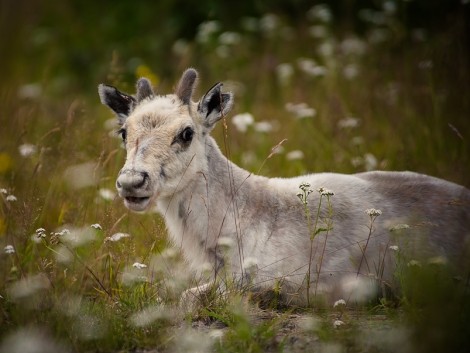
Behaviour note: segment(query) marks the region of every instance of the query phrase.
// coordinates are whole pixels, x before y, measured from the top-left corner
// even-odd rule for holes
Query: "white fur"
[[[228,267],[229,271],[242,281],[253,283],[255,288],[268,289],[278,285],[288,301],[307,303],[307,295],[325,293],[331,295],[351,296],[351,278],[370,279],[392,286],[395,252],[388,249],[390,245],[397,245],[411,256],[441,256],[458,262],[468,244],[470,225],[470,192],[466,188],[437,178],[409,172],[373,172],[350,175],[327,173],[307,175],[290,179],[276,178],[271,179],[249,173],[226,159],[209,133],[215,123],[232,104],[232,95],[226,95],[225,107],[206,116],[206,100],[212,97],[210,92],[203,99],[201,104],[192,103],[185,105],[178,95],[157,96],[141,101],[129,115],[123,126],[127,131],[127,159],[118,179],[120,196],[148,197],[150,201],[136,204],[125,203],[130,209],[141,210],[156,207],[165,220],[173,244],[181,249],[191,269],[198,273],[210,262],[213,267],[213,277],[219,276],[222,265]],[[328,240],[325,244],[326,232],[321,232],[312,239],[312,226],[308,226],[304,209],[297,195],[301,182],[308,182],[313,190],[308,199],[311,218],[314,223],[321,196],[316,190],[322,186],[335,192],[331,197],[333,229],[328,232]],[[194,136],[189,146],[171,142],[185,126],[194,129]],[[411,226],[401,237],[395,236],[388,228],[405,222]],[[328,219],[327,198],[323,196],[319,224]],[[364,211],[371,208],[381,209],[382,214],[376,218],[371,228],[371,218]],[[228,250],[221,240],[231,239],[233,246]],[[310,278],[310,289],[307,291],[306,278]],[[148,179],[141,179],[144,172],[148,174]],[[186,83],[183,76],[180,86]]]

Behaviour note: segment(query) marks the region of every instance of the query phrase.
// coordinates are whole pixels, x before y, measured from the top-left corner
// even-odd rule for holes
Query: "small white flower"
[[[304,158],[304,153],[300,150],[295,150],[288,152],[286,155],[286,159],[289,160],[300,160]]]
[[[0,193],[5,194],[9,193],[8,192],[5,188],[1,188],[0,191]]]
[[[255,123],[254,127],[255,131],[263,133],[268,133],[272,131],[273,129],[273,124],[267,121],[262,121],[260,122]]]
[[[343,129],[350,129],[358,127],[360,124],[360,119],[352,117],[349,117],[339,120],[337,124],[338,128]]]
[[[243,264],[243,268],[246,270],[251,270],[256,269],[258,264],[258,260],[256,258],[252,257],[248,257],[244,260]]]
[[[353,64],[348,64],[350,65],[346,65],[343,70],[343,75],[346,79],[351,80],[355,78],[359,75],[359,69],[357,65]]]
[[[126,233],[119,232],[114,234],[110,237],[105,238],[105,241],[109,241],[116,242],[124,238],[130,237],[130,234]]]
[[[146,266],[148,265],[144,264],[138,262],[135,262],[132,266],[138,269],[143,269],[148,267]]]
[[[216,340],[221,340],[223,337],[225,333],[225,331],[221,329],[211,329],[208,334],[211,339]]]
[[[421,266],[421,263],[419,261],[415,260],[410,260],[407,264],[408,267],[416,266],[419,267]]]
[[[365,213],[372,217],[376,217],[381,215],[382,213],[382,211],[378,209],[372,208],[365,210]]]
[[[92,224],[91,227],[98,230],[98,229],[101,230],[102,230],[102,228],[100,224],[96,223],[94,224]]]
[[[368,172],[369,171],[376,169],[378,164],[377,158],[371,153],[367,153],[364,156],[364,160],[365,168]]]
[[[241,113],[243,114],[239,114],[235,115],[232,119],[232,122],[235,126],[238,131],[243,133],[247,131],[248,126],[253,125],[254,121],[252,114],[248,113]]]
[[[346,301],[344,299],[340,299],[336,301],[335,302],[333,306],[334,307],[341,306],[339,305],[344,305],[344,306],[346,305]]]
[[[228,237],[220,237],[217,242],[218,246],[226,248],[231,248],[235,245],[235,241],[232,238]]]
[[[6,245],[4,248],[4,252],[7,254],[11,254],[15,253],[15,250],[13,246],[11,245]]]
[[[335,320],[333,323],[334,328],[338,328],[346,323],[342,322],[344,321],[339,320]]]
[[[99,191],[100,196],[105,200],[107,200],[109,201],[114,199],[115,197],[115,192],[112,191],[112,190],[105,188],[101,188]]]
[[[223,32],[219,37],[219,42],[224,45],[234,45],[238,44],[241,40],[241,35],[235,32]]]
[[[335,193],[331,190],[330,190],[322,187],[317,190],[322,196],[333,196],[334,194]]]
[[[276,73],[277,77],[281,84],[285,85],[289,83],[294,73],[294,70],[291,64],[287,63],[281,63],[283,64],[279,64],[276,68]]]
[[[18,200],[17,199],[16,196],[12,195],[8,195],[6,198],[6,201],[10,202],[14,202]]]
[[[404,229],[408,229],[411,227],[407,224],[398,224],[394,226],[389,229],[391,232]]]
[[[390,248],[388,249],[395,251],[399,251],[399,247],[396,245],[392,245],[388,247]]]
[[[316,110],[310,107],[305,103],[300,103],[296,104],[292,103],[286,103],[285,108],[288,112],[292,113],[297,119],[301,119],[305,118],[314,117],[316,114]]]
[[[37,152],[37,148],[35,145],[29,144],[23,144],[18,147],[20,155],[24,157],[28,157],[36,153]]]

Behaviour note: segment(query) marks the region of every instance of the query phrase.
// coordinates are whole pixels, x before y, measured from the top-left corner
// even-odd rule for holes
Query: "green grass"
[[[39,68],[31,75],[32,66],[23,72],[19,69],[29,63],[17,50],[12,54],[17,63],[0,90],[0,189],[5,189],[0,198],[0,351],[10,352],[24,340],[52,350],[122,352],[138,350],[244,352],[317,351],[385,352],[392,351],[465,351],[468,346],[469,292],[467,278],[452,279],[445,266],[427,265],[417,268],[404,264],[397,273],[403,289],[398,298],[344,308],[283,308],[272,302],[263,309],[237,292],[205,300],[195,313],[185,313],[176,307],[181,293],[193,284],[178,255],[168,250],[164,221],[155,214],[138,215],[128,212],[117,197],[103,198],[103,190],[114,190],[115,177],[126,155],[108,122],[113,117],[99,102],[96,87],[101,80],[131,91],[136,77],[143,73],[152,78],[159,92],[169,92],[183,69],[191,65],[202,73],[198,96],[218,80],[237,95],[233,114],[213,132],[225,154],[238,164],[254,172],[269,176],[294,176],[302,173],[329,171],[352,173],[372,168],[386,170],[414,170],[470,186],[468,178],[470,124],[468,52],[458,16],[455,25],[430,32],[424,41],[413,40],[413,28],[404,25],[400,12],[383,25],[367,23],[357,32],[303,17],[292,26],[280,15],[273,30],[248,30],[240,24],[235,30],[239,35],[233,43],[222,44],[219,35],[227,29],[223,27],[211,34],[206,43],[196,39],[178,42],[185,50],[171,52],[172,72],[162,71],[147,57],[140,58],[140,65],[134,65],[133,57],[116,51],[112,59],[104,56],[86,75],[94,81],[85,87],[67,85],[67,80],[81,73],[53,69],[57,61],[48,62],[48,53],[37,51]],[[273,130],[260,133],[253,124],[244,132],[237,131],[230,118],[245,111],[252,114],[256,122],[269,121]],[[285,107],[287,103],[305,103],[316,110],[315,116],[297,120]],[[313,77],[301,69],[300,59],[313,60],[326,74]],[[282,84],[276,71],[283,62],[293,68],[291,77]],[[70,175],[77,177],[80,164],[87,185],[79,188],[70,183]],[[65,227],[87,241],[77,243],[58,234]],[[385,41],[375,44],[368,40],[380,29],[389,34]],[[325,36],[313,38],[307,34],[312,24],[324,29]],[[33,144],[36,150],[26,158],[19,153],[20,145]],[[357,126],[341,127],[347,117],[359,118]],[[289,160],[288,152],[302,150],[304,158]],[[106,239],[120,232],[131,235],[115,242]],[[282,153],[271,154],[271,149],[282,141]],[[51,41],[52,50],[61,51],[60,42]],[[2,250],[11,244],[16,252],[8,254]],[[45,237],[37,237],[36,229],[45,228]],[[77,39],[77,46],[86,52],[86,44]],[[132,266],[136,262],[148,265],[141,270]],[[345,324],[335,328],[333,321],[340,320]],[[39,36],[44,29],[36,28],[35,36]],[[98,222],[102,229],[90,228]]]

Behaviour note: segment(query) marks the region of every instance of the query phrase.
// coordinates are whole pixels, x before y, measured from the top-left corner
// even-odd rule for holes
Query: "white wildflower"
[[[281,63],[283,64],[279,64],[276,68],[276,72],[277,78],[282,85],[286,85],[290,82],[292,77],[294,73],[294,70],[291,64],[287,63]]]
[[[289,160],[300,160],[304,158],[304,153],[300,150],[295,150],[288,152],[286,155],[286,159]]]
[[[351,37],[343,40],[339,45],[340,50],[345,54],[348,55],[355,55],[359,56],[364,54],[366,52],[367,48],[367,44],[363,41],[355,37]]]
[[[209,41],[213,34],[214,34],[220,30],[220,23],[217,21],[208,21],[201,23],[198,28],[198,31],[196,36],[196,40],[200,43],[205,43],[209,42]]]
[[[342,322],[344,321],[339,320],[335,320],[333,323],[334,328],[338,328],[346,323]]]
[[[229,249],[231,248],[235,245],[235,241],[232,238],[228,237],[220,237],[217,242],[218,246]]]
[[[378,163],[377,159],[374,155],[370,153],[366,153],[364,156],[364,160],[365,168],[367,171],[375,170],[377,167]]]
[[[356,146],[358,146],[364,144],[364,138],[361,136],[356,136],[351,139],[351,143]]]
[[[72,189],[78,189],[87,187],[95,185],[99,182],[99,176],[97,172],[97,164],[94,162],[88,162],[70,166],[65,170],[63,174],[63,178]]]
[[[322,195],[320,196],[333,196],[334,194],[335,193],[331,190],[327,189],[323,187],[320,188],[316,190]]]
[[[407,264],[408,267],[415,267],[413,266],[420,267],[421,265],[421,263],[419,261],[415,260],[410,260]]]
[[[273,129],[273,124],[267,121],[262,121],[260,122],[255,123],[254,127],[255,131],[263,133],[268,133],[272,131]]]
[[[241,35],[235,32],[223,32],[219,37],[219,42],[224,45],[234,45],[238,44],[241,40]]]
[[[225,331],[221,329],[213,329],[208,332],[209,337],[214,340],[221,340],[223,337],[225,333]]]
[[[343,69],[343,75],[346,79],[351,80],[355,78],[359,75],[359,69],[357,65],[353,64],[347,64]]]
[[[325,75],[327,71],[325,67],[317,65],[312,59],[304,58],[302,58],[297,61],[297,63],[300,69],[301,70],[308,75],[314,77],[320,76],[324,76]]]
[[[7,254],[11,254],[15,253],[15,249],[14,249],[13,245],[6,245],[4,248],[4,252]]]
[[[314,117],[316,114],[316,110],[310,107],[305,103],[300,103],[296,104],[292,103],[286,103],[285,108],[288,112],[292,113],[296,118],[301,119],[310,117]]]
[[[20,155],[24,157],[28,157],[36,153],[37,152],[37,148],[35,145],[31,144],[23,144],[18,147]]]
[[[253,125],[254,121],[252,114],[248,113],[241,113],[243,114],[239,114],[235,115],[232,119],[232,122],[235,126],[238,131],[243,132],[243,133],[247,131],[248,126]]]
[[[328,23],[332,20],[332,15],[331,11],[327,5],[323,4],[319,4],[312,7],[307,13],[307,17],[311,20],[316,20],[320,21],[324,23]]]
[[[346,301],[344,299],[340,299],[336,301],[335,302],[333,306],[334,307],[341,306],[339,305],[344,306],[342,305],[346,306]]]
[[[132,265],[134,268],[141,269],[147,268],[147,266],[148,265],[144,264],[138,262],[136,262]]]
[[[18,96],[21,98],[30,99],[34,99],[38,98],[41,94],[42,92],[42,88],[40,84],[36,83],[30,83],[28,84],[22,85],[18,90]]]
[[[388,249],[395,251],[399,251],[399,247],[396,245],[392,245],[388,247],[390,248]]]
[[[105,238],[105,241],[109,241],[116,242],[124,238],[130,237],[130,234],[126,233],[119,232],[114,234],[110,237]]]
[[[368,209],[367,210],[366,208],[365,213],[372,217],[376,217],[381,215],[382,213],[382,211],[378,209],[372,208]]]
[[[100,224],[96,223],[94,224],[92,224],[91,227],[98,230],[102,230],[102,228]]]
[[[1,194],[6,194],[4,195],[8,194],[8,192],[5,188],[1,188],[0,191]]]
[[[343,129],[350,129],[358,127],[360,124],[360,119],[353,117],[349,117],[339,120],[337,124],[338,128]]]
[[[105,188],[101,188],[100,190],[99,188],[99,193],[100,197],[104,199],[105,200],[109,201],[114,200],[114,199],[116,196],[115,192],[109,189]]]
[[[17,199],[16,196],[12,195],[8,195],[6,198],[6,201],[10,202],[14,202],[18,200]]]
[[[279,18],[274,14],[268,13],[261,18],[259,22],[261,30],[267,34],[271,34],[278,28],[279,24]]]
[[[298,325],[300,329],[306,332],[318,330],[321,326],[321,321],[318,317],[307,315],[302,317],[298,320]]]
[[[409,229],[411,227],[407,224],[398,224],[394,226],[389,229],[392,232],[405,229]]]
[[[243,267],[244,269],[249,271],[257,268],[258,262],[258,261],[256,258],[252,257],[248,257],[244,259],[243,263]]]
[[[327,37],[328,33],[328,31],[326,27],[322,25],[315,25],[310,27],[308,33],[309,31],[310,36],[314,37],[315,38],[323,38]]]

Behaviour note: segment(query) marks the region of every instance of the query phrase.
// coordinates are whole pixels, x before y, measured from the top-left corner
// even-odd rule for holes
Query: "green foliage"
[[[100,106],[95,87],[101,81],[132,91],[136,77],[149,76],[159,93],[169,91],[182,70],[191,65],[202,73],[198,95],[218,80],[237,95],[235,111],[213,132],[225,154],[245,168],[264,175],[290,177],[301,173],[328,171],[352,173],[370,169],[413,170],[437,176],[469,186],[469,50],[465,30],[465,4],[456,1],[360,2],[344,1],[312,8],[309,1],[237,2],[225,4],[209,1],[123,1],[44,3],[25,1],[22,7],[3,1],[1,19],[0,60],[0,253],[0,352],[10,351],[12,337],[29,338],[39,347],[55,341],[73,351],[134,351],[140,349],[174,350],[193,345],[189,339],[178,345],[183,336],[193,337],[190,329],[180,334],[183,321],[222,322],[222,338],[211,340],[197,332],[201,351],[250,352],[296,350],[289,336],[308,343],[307,350],[394,351],[413,347],[413,351],[465,351],[468,343],[469,302],[468,279],[453,279],[450,269],[440,265],[406,266],[413,259],[402,257],[397,275],[402,287],[398,309],[388,300],[373,308],[327,308],[320,312],[309,309],[298,314],[307,317],[308,325],[297,323],[289,311],[256,322],[250,313],[259,313],[256,303],[244,301],[237,293],[224,298],[215,290],[204,300],[196,315],[187,317],[177,306],[182,291],[192,283],[178,256],[167,249],[164,222],[154,214],[139,215],[128,213],[114,192],[115,177],[125,157],[115,133],[117,126],[106,109]],[[324,236],[332,227],[327,217],[315,217],[325,222],[312,227],[312,236]],[[244,129],[234,118],[247,112]],[[119,233],[131,235],[114,241]],[[376,317],[384,313],[386,325]]]

